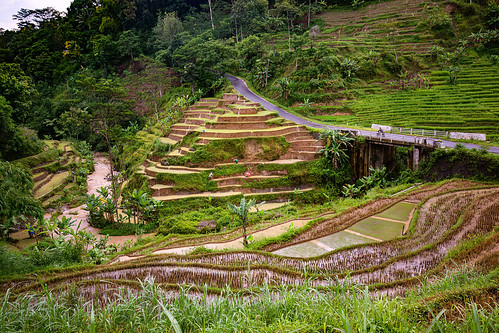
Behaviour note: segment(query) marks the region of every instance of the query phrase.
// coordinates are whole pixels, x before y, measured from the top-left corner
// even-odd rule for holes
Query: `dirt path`
[[[87,193],[90,195],[94,194],[98,195],[97,190],[104,186],[110,186],[111,182],[105,179],[109,172],[109,160],[102,154],[97,153],[94,155],[95,167],[95,171],[87,177]],[[76,226],[72,229],[76,229],[79,223],[81,223],[80,228],[95,235],[98,238],[106,236],[99,234],[100,230],[89,225],[88,220],[89,212],[83,209],[86,205],[83,205],[76,208],[65,211],[63,211],[63,216],[72,217],[77,221]],[[110,236],[109,239],[108,244],[120,245],[129,240],[135,242],[138,236],[134,235],[129,235],[127,236]],[[144,235],[145,237],[152,234]]]
[[[104,186],[110,186],[110,181],[106,180],[106,177],[109,172],[109,161],[103,154],[97,153],[94,156],[95,170],[92,174],[88,175],[87,182],[87,191],[88,195],[97,194],[97,190]],[[62,215],[58,217],[60,218],[64,217],[71,218],[76,221],[75,225],[72,227],[75,231],[79,225],[80,230],[84,230],[96,236],[97,239],[106,236],[99,234],[100,230],[89,225],[88,220],[89,212],[83,209],[87,205],[83,205],[78,207],[70,209],[63,206],[62,211]],[[130,235],[128,236],[110,236],[109,239],[108,244],[120,245],[130,240],[134,243],[137,239],[137,235]],[[11,235],[11,237],[21,242],[29,238],[27,230],[23,230]],[[46,218],[50,218],[52,214],[47,212],[44,216]],[[147,234],[142,236],[145,237],[152,234]]]

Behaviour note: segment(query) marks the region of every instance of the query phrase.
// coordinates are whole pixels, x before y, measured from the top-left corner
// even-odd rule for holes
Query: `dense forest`
[[[191,84],[191,95],[210,96],[223,85],[222,72],[248,72],[257,78],[255,83],[263,88],[271,81],[282,87],[280,93],[286,94],[286,84],[278,80],[294,62],[312,59],[321,63],[315,76],[319,86],[321,77],[342,73],[347,80],[357,72],[359,78],[374,77],[380,73],[372,68],[372,61],[377,62],[375,53],[365,64],[337,52],[325,49],[319,44],[305,52],[300,49],[308,44],[309,27],[322,24],[320,20],[311,20],[312,16],[326,9],[354,6],[358,8],[367,4],[363,1],[270,1],[262,0],[240,1],[101,1],[80,0],[72,2],[65,14],[49,8],[31,10],[22,8],[15,16],[18,26],[16,31],[1,31],[0,37],[2,134],[0,151],[3,159],[12,160],[33,154],[42,148],[36,138],[71,138],[89,141],[95,149],[103,150],[102,141],[92,128],[99,110],[110,105],[121,114],[119,125],[125,129],[132,123],[142,127],[145,123],[144,114],[133,114],[127,100],[114,97],[126,95],[121,78],[127,73],[141,71],[141,65],[137,57],[144,54],[176,69],[180,82]],[[467,3],[457,1],[452,4],[457,8],[453,14],[469,25],[453,25],[449,36],[449,15],[438,11],[428,12],[431,20],[429,29],[439,32],[446,47],[474,32],[497,28],[497,4],[493,1]],[[274,51],[276,46],[270,45],[273,52],[267,55],[268,35],[280,32],[289,35],[289,50]],[[397,62],[397,68],[386,67],[394,76],[408,68],[414,67],[414,63]],[[485,43],[497,41],[497,36],[484,36]],[[162,99],[160,107],[164,107],[169,95]],[[383,63],[390,60],[392,55],[384,55]],[[267,74],[262,82],[262,72]]]

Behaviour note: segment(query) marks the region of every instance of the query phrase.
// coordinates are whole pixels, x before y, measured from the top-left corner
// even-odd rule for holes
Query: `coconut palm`
[[[243,232],[243,244],[246,248],[248,245],[247,235],[246,228],[246,224],[249,212],[250,209],[254,206],[256,206],[256,200],[252,199],[248,201],[243,197],[240,202],[240,203],[239,207],[234,205],[235,204],[228,203],[228,209],[235,214],[240,218],[242,222]]]

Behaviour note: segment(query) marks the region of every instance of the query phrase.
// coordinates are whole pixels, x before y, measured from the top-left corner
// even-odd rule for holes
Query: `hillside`
[[[484,52],[484,46],[470,41],[469,35],[473,30],[463,30],[463,21],[472,20],[479,13],[477,7],[429,1],[409,1],[397,0],[374,4],[355,11],[339,11],[322,13],[315,17],[315,22],[319,23],[319,31],[304,37],[294,36],[289,44],[294,50],[289,53],[293,60],[283,69],[272,68],[272,83],[267,87],[260,86],[263,93],[288,105],[297,113],[331,124],[370,127],[372,123],[396,127],[443,131],[451,131],[485,133],[490,141],[496,142],[499,128],[495,88],[499,70],[494,55],[497,37],[487,46],[492,47],[491,54]],[[287,52],[289,39],[283,34],[269,34],[264,37],[268,48]],[[290,92],[288,97],[282,99],[280,78],[287,78]],[[464,44],[464,49],[455,47]]]
[[[499,325],[499,154],[496,146],[499,139],[499,4],[495,1],[441,0],[339,1],[275,0],[126,1],[74,1],[65,14],[47,8],[18,12],[19,30],[0,32],[0,256],[0,332],[408,332],[496,332]],[[487,134],[486,141],[473,140],[456,131]]]

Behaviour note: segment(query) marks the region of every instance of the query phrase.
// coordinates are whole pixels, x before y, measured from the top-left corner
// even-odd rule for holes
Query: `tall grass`
[[[253,293],[244,295],[225,288],[220,297],[212,297],[202,290],[194,296],[188,288],[182,288],[176,293],[165,291],[154,284],[154,279],[146,279],[137,293],[116,289],[113,301],[100,300],[96,295],[92,301],[83,301],[74,290],[60,295],[53,294],[45,289],[41,295],[25,294],[13,300],[8,292],[0,303],[0,332],[75,332],[80,331],[103,332],[251,332],[414,332],[435,331],[436,327],[443,331],[493,332],[498,323],[498,312],[496,304],[491,307],[473,305],[459,310],[461,321],[447,322],[443,311],[428,320],[406,310],[409,304],[403,299],[391,299],[370,294],[365,286],[353,285],[348,281],[335,285],[325,292],[312,288],[308,284],[292,289],[286,287],[272,288],[265,284],[253,289]]]

